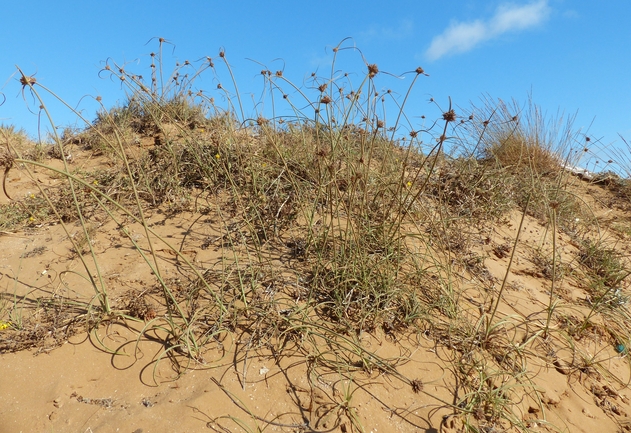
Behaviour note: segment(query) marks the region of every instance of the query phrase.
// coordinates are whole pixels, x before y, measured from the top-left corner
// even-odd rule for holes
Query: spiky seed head
[[[36,78],[33,76],[24,76],[24,75],[20,78],[20,82],[22,86],[33,86],[36,82]]]
[[[318,90],[322,93],[327,89],[328,85],[329,84],[325,83],[321,85],[318,88]]]
[[[424,385],[422,381],[419,379],[413,379],[410,384],[414,393],[418,393],[422,391],[424,389]]]
[[[277,70],[279,71],[276,71],[275,75],[278,77],[282,77],[283,75],[283,71],[281,70]]]
[[[443,120],[448,121],[446,122],[451,122],[456,120],[456,114],[454,110],[452,109],[444,113],[443,114]]]
[[[377,65],[375,64],[370,64],[369,63],[368,68],[369,77],[372,78],[378,74],[379,70]]]
[[[416,138],[418,134],[418,132],[414,130],[412,130],[409,134],[411,138]]]
[[[378,130],[379,128],[383,128],[384,127],[384,123],[383,120],[378,120],[376,125],[377,125]]]
[[[417,67],[415,71],[418,74],[416,75],[424,74],[425,72],[423,68],[419,66],[420,67]]]
[[[225,58],[225,50],[221,49],[223,50],[220,50],[219,55],[221,58]]]
[[[97,102],[101,102],[102,101],[102,97],[101,96],[97,96],[96,99]]]
[[[320,99],[320,103],[324,104],[328,104],[332,102],[331,98],[329,96],[325,95]]]

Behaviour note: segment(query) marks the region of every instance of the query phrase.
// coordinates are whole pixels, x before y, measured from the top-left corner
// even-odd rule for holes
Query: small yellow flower
[[[35,197],[35,196],[32,192],[29,197],[32,199],[36,198]]]
[[[35,220],[33,216],[29,217],[29,222],[34,222]]]
[[[98,181],[96,180],[95,180],[91,183],[96,186],[97,184],[98,186]]]
[[[407,185],[408,188],[411,188],[412,184],[411,180],[410,182],[409,180],[406,185]]]
[[[199,132],[204,133],[205,131],[205,129],[203,128],[199,128]]]
[[[215,157],[218,161],[220,158],[220,156],[218,152],[215,156]]]
[[[10,327],[11,323],[9,322],[0,321],[0,331],[6,329]]]

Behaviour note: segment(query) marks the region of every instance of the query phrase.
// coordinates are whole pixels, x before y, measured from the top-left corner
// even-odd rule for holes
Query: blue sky
[[[7,99],[0,109],[0,123],[17,125],[35,136],[38,118],[28,110],[36,111],[32,98],[23,99],[15,64],[70,104],[79,108],[88,119],[93,119],[97,105],[90,96],[100,95],[107,107],[125,99],[119,83],[97,75],[108,57],[119,63],[131,62],[129,67],[148,76],[149,53],[157,49],[156,37],[164,37],[175,46],[165,46],[165,60],[194,61],[205,56],[216,57],[220,49],[225,49],[244,98],[257,101],[262,90],[261,66],[251,60],[263,63],[273,71],[280,69],[300,86],[314,70],[326,76],[331,67],[332,47],[349,36],[345,46],[357,45],[368,62],[378,64],[380,70],[398,75],[422,66],[429,75],[418,82],[405,112],[411,117],[436,116],[436,107],[427,102],[432,97],[444,108],[450,96],[456,106],[468,108],[471,102],[479,104],[484,95],[525,104],[530,96],[552,117],[559,112],[576,116],[575,128],[587,133],[603,147],[619,145],[618,133],[631,140],[631,2],[624,1],[607,3],[583,0],[467,0],[455,2],[391,1],[387,6],[381,1],[346,2],[323,0],[318,2],[284,1],[143,1],[32,0],[27,3],[14,1],[3,3],[3,24],[0,29],[0,90]],[[57,125],[77,124],[74,116],[49,97],[45,98]],[[378,85],[402,94],[411,81],[412,74],[400,79],[381,73]],[[357,74],[358,81],[365,70],[359,56],[345,51],[339,67]],[[211,77],[197,84],[205,90],[216,88],[217,81]],[[218,71],[223,80],[229,78],[225,72]]]

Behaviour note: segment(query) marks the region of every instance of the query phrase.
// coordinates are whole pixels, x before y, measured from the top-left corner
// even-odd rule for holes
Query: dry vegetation
[[[431,127],[418,131],[405,114],[405,98],[399,102],[400,112],[387,118],[381,106],[395,97],[378,86],[379,68],[367,62],[359,83],[351,83],[347,75],[313,76],[302,86],[293,85],[279,72],[261,70],[267,98],[293,111],[293,116],[245,118],[235,82],[221,82],[215,90],[228,104],[221,107],[194,83],[203,74],[217,74],[215,62],[232,74],[224,51],[197,68],[185,61],[166,77],[161,51],[153,55],[149,81],[112,62],[101,72],[121,81],[128,95],[122,106],[102,110],[83,130],[68,130],[37,145],[11,126],[1,128],[4,203],[0,207],[0,228],[5,236],[60,237],[68,248],[32,283],[26,265],[52,248],[48,241],[11,254],[21,266],[2,270],[0,309],[0,353],[21,350],[47,351],[84,332],[103,352],[118,353],[123,345],[106,339],[108,329],[116,325],[130,330],[131,354],[148,340],[160,348],[152,367],[155,381],[167,380],[155,373],[166,364],[176,377],[189,370],[232,364],[245,384],[248,359],[271,356],[280,367],[286,358],[307,368],[310,393],[295,398],[296,409],[270,417],[253,411],[217,379],[215,383],[236,405],[232,416],[211,416],[206,425],[216,431],[260,431],[272,426],[283,431],[370,431],[376,417],[394,417],[412,430],[424,425],[428,432],[569,431],[544,385],[550,372],[572,378],[622,430],[626,397],[618,395],[629,383],[630,312],[629,307],[629,181],[610,174],[588,183],[571,176],[562,166],[577,164],[590,143],[571,129],[571,122],[551,122],[533,105],[523,108],[490,99],[467,112],[451,107],[440,111]],[[377,415],[357,406],[363,392],[379,397],[379,380],[395,383],[401,393],[418,394],[430,413],[438,410],[445,418],[428,424],[411,410],[381,404],[391,412]],[[415,350],[428,346],[427,362],[440,365],[441,377],[405,368]],[[331,373],[339,377],[326,402],[315,408],[314,392]],[[48,90],[24,74],[23,89],[45,107]],[[109,263],[123,256],[137,264],[133,273],[113,275]],[[379,348],[385,341],[401,349],[398,356],[382,355]],[[443,378],[451,389],[441,395],[427,386]],[[425,75],[420,67],[412,72],[411,90]],[[620,216],[613,221],[602,209],[614,209]],[[522,288],[515,274],[534,284]]]

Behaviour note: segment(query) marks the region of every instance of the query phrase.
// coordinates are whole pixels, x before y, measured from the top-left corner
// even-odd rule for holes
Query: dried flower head
[[[281,70],[277,70],[279,71],[276,71],[275,75],[278,77],[282,77],[283,75],[283,71]]]
[[[456,119],[456,114],[454,110],[452,109],[444,113],[443,114],[443,120],[447,121],[448,122],[455,121]]]
[[[329,96],[325,95],[320,99],[320,103],[324,104],[328,104],[332,102],[331,98]]]
[[[34,76],[25,76],[23,75],[19,80],[20,82],[23,87],[29,86],[33,86],[36,82],[36,80]]]
[[[422,381],[419,379],[415,379],[411,381],[410,384],[414,393],[418,393],[422,391],[424,389],[424,385]]]
[[[425,72],[423,68],[419,66],[420,67],[417,67],[415,71],[418,75],[426,73]]]
[[[375,64],[369,64],[368,67],[369,77],[372,78],[378,74],[379,70],[377,65]]]
[[[225,51],[223,48],[221,51],[220,49],[219,55],[221,58],[225,58]]]
[[[321,85],[318,88],[318,90],[322,93],[327,89],[328,85],[329,84],[325,83]]]

